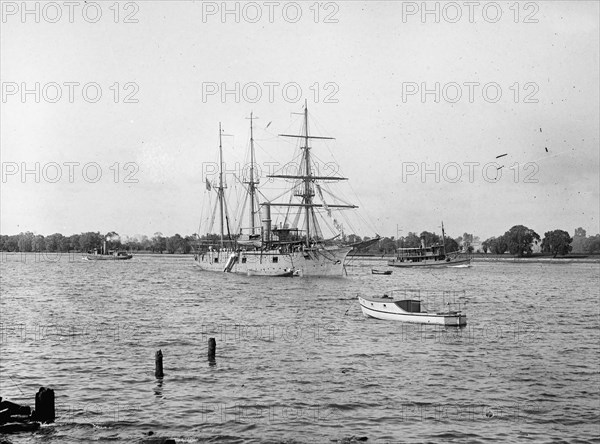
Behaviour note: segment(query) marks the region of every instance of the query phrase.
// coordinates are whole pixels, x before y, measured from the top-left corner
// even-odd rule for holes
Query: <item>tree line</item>
[[[572,252],[580,254],[596,254],[600,253],[600,234],[593,236],[587,238],[586,231],[581,227],[576,229],[572,238],[567,231],[559,229],[546,232],[543,239],[533,230],[522,225],[514,226],[502,235],[495,237],[491,237],[482,243],[482,249],[484,253],[490,252],[496,254],[503,254],[507,252],[516,256],[530,256],[533,252],[533,245],[539,245],[540,252],[552,254],[554,258],[558,255],[564,256]]]
[[[47,236],[37,235],[31,232],[23,232],[17,235],[0,235],[0,250],[12,252],[67,252],[71,251],[86,252],[97,250],[101,251],[106,239],[108,250],[126,250],[132,252],[173,253],[180,253],[187,254],[193,251],[198,242],[198,238],[194,235],[184,236],[178,234],[168,237],[159,232],[155,233],[151,238],[145,235],[130,238],[126,236],[120,236],[115,231],[104,234],[97,232],[88,232],[66,236],[60,233],[51,234]]]
[[[145,252],[175,254],[192,254],[200,245],[219,244],[219,235],[212,234],[200,236],[196,234],[184,236],[177,234],[170,236],[164,236],[159,231],[151,237],[144,235],[134,237],[122,236],[113,231],[105,234],[98,232],[89,232],[67,236],[57,233],[45,236],[28,232],[23,232],[16,235],[0,235],[0,251],[19,252],[67,252],[71,251],[84,252],[102,249],[106,239],[108,249],[135,252]],[[572,253],[587,254],[600,254],[600,234],[588,237],[584,228],[577,228],[572,238],[567,231],[558,229],[544,233],[543,240],[533,229],[517,224],[501,235],[489,238],[481,242],[478,236],[466,233],[456,238],[445,236],[444,241],[447,252],[477,252],[499,254],[508,253],[517,256],[528,256],[538,251],[556,256]],[[401,237],[383,237],[377,242],[358,251],[368,254],[392,254],[403,248],[418,248],[423,245],[430,246],[442,243],[442,237],[434,232],[424,231],[419,234],[411,232]],[[340,238],[345,243],[357,243],[370,240],[368,236],[362,237],[352,234]]]

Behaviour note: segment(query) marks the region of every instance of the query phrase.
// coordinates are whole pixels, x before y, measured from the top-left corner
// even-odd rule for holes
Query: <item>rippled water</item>
[[[370,443],[403,442],[598,441],[600,436],[598,263],[546,264],[476,263],[469,269],[397,270],[390,276],[370,275],[370,267],[384,264],[354,262],[348,277],[336,279],[264,278],[202,272],[192,266],[192,257],[138,256],[128,262],[89,262],[64,256],[57,261],[50,257],[4,255],[1,266],[1,396],[33,406],[35,393],[41,385],[55,389],[58,420],[37,432],[9,436],[12,443],[141,442],[149,436],[170,437],[178,442],[358,442],[366,437]],[[362,317],[356,294],[370,295],[401,287],[425,290],[466,290],[468,325],[462,330],[414,326]],[[154,375],[154,353],[163,350],[165,377],[158,381]],[[216,363],[207,361],[207,338],[217,338]]]

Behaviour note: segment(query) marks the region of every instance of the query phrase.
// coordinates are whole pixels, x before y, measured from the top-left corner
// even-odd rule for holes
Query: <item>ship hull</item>
[[[343,276],[344,262],[351,249],[350,247],[334,247],[332,248],[322,248],[283,253],[276,250],[266,251],[243,251],[235,252],[224,250],[220,251],[214,250],[195,256],[195,265],[205,271],[227,272],[258,276],[288,276],[292,275],[311,277]]]
[[[112,261],[119,260],[119,261],[132,259],[133,255],[122,255],[118,256],[112,255],[95,255],[91,254],[85,256],[84,259],[90,261]]]

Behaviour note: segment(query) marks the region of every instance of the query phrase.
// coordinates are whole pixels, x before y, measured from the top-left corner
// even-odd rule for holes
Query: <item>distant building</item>
[[[470,244],[473,248],[473,252],[483,252],[482,246],[482,242],[480,241],[474,241]]]

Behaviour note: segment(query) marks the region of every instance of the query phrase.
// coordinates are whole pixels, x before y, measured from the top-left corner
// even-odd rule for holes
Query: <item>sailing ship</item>
[[[430,246],[426,246],[423,239],[421,246],[416,248],[399,248],[394,259],[388,261],[388,266],[408,268],[419,267],[446,267],[469,266],[471,258],[467,257],[456,251],[448,253],[446,252],[444,227],[442,221],[442,235],[441,242]]]
[[[227,186],[223,174],[223,164],[222,129],[219,123],[219,165],[218,184],[213,188],[207,181],[207,189],[215,188],[217,199],[213,213],[213,223],[218,209],[220,224],[220,238],[218,244],[200,248],[195,257],[195,264],[204,270],[263,276],[343,276],[347,254],[358,245],[345,245],[336,239],[339,235],[325,240],[317,218],[317,213],[325,211],[330,216],[332,210],[357,209],[356,205],[345,203],[326,203],[323,197],[324,191],[319,183],[348,180],[344,177],[319,175],[314,170],[311,158],[311,140],[332,140],[334,138],[309,135],[308,110],[305,102],[303,114],[303,127],[300,135],[280,134],[281,137],[300,139],[301,157],[297,174],[273,174],[266,177],[273,179],[282,179],[292,183],[290,197],[287,202],[268,200],[258,190],[259,181],[256,173],[254,148],[253,115],[250,115],[250,164],[248,180],[242,181],[246,191],[243,210],[248,203],[248,227],[242,228],[235,234],[231,233],[225,193]],[[283,222],[279,224],[273,223],[271,213],[282,207]],[[317,193],[322,203],[314,202]],[[263,197],[263,202],[259,202],[259,194]],[[378,238],[368,241],[376,242]]]

